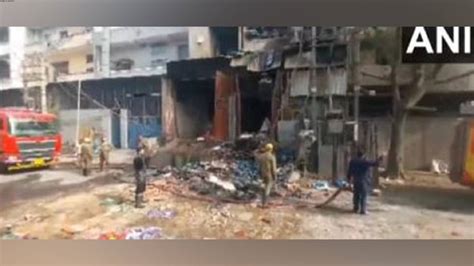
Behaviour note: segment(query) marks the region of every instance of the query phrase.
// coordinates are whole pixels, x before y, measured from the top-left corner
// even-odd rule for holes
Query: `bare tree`
[[[397,44],[393,52],[394,54],[390,78],[392,87],[393,99],[393,117],[392,121],[390,145],[389,149],[386,173],[388,177],[393,179],[405,177],[403,163],[404,139],[406,119],[410,111],[419,110],[424,110],[427,108],[416,106],[429,90],[440,84],[450,83],[457,80],[468,77],[474,74],[474,70],[467,71],[454,76],[439,80],[439,75],[441,71],[445,66],[444,64],[420,64],[412,66],[412,71],[411,80],[401,93],[399,81],[399,72],[401,60],[401,49],[400,45],[401,39],[401,28],[397,28],[395,34],[395,43]]]
[[[409,112],[417,109],[417,105],[429,89],[435,87],[437,77],[444,65],[440,64],[430,65],[424,64],[412,65],[412,78],[408,85],[404,90],[402,95],[400,91],[399,76],[399,72],[401,60],[401,49],[400,45],[401,37],[401,28],[397,28],[395,34],[395,41],[396,45],[393,58],[390,78],[391,82],[393,97],[393,106],[392,113],[393,113],[390,144],[387,163],[387,171],[386,173],[389,178],[405,178],[403,163],[404,137],[406,120]]]
[[[445,64],[418,64],[410,66],[411,70],[410,81],[403,84],[403,90],[400,89],[401,85],[400,79],[401,55],[401,28],[397,28],[393,31],[386,31],[374,41],[375,47],[378,51],[378,53],[383,54],[386,62],[391,65],[391,69],[390,76],[379,76],[369,73],[362,73],[363,76],[368,76],[390,82],[392,89],[392,96],[393,100],[392,111],[391,136],[387,162],[387,168],[386,175],[390,178],[405,178],[403,160],[405,126],[408,115],[410,111],[419,110],[426,110],[427,108],[417,106],[420,100],[436,85],[449,83],[469,76],[474,74],[474,70],[467,71],[454,76],[439,80],[439,75]]]

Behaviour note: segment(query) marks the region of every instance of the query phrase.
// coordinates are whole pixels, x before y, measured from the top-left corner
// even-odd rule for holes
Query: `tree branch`
[[[441,71],[445,65],[443,64],[436,64],[434,67],[430,76],[430,79],[434,81],[434,79],[435,81],[438,75]]]
[[[363,71],[361,71],[361,73],[364,77],[365,76],[373,78],[384,81],[390,81],[390,78],[386,76],[380,76],[370,73]]]
[[[426,78],[425,71],[425,65],[422,64],[415,67],[415,75],[407,94],[404,98],[403,105],[402,103],[403,109],[409,109],[416,105],[418,102],[424,96],[427,87],[425,83]]]
[[[410,111],[414,111],[431,112],[436,112],[437,110],[437,108],[431,107],[415,106],[412,107],[408,109],[405,110]]]
[[[441,80],[437,80],[433,83],[437,84],[435,85],[447,83],[460,79],[473,75],[474,75],[474,70],[472,70],[467,72],[454,76]]]

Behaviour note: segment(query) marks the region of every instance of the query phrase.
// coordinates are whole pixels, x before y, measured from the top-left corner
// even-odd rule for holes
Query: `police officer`
[[[366,206],[367,204],[367,198],[369,193],[370,187],[370,173],[369,171],[371,167],[377,167],[382,158],[383,157],[379,157],[376,161],[371,161],[366,159],[362,150],[358,150],[356,156],[357,157],[350,160],[347,176],[348,181],[353,185],[353,209],[354,213],[359,213],[363,215],[367,214]]]
[[[136,187],[135,194],[135,207],[138,208],[142,208],[144,207],[143,202],[144,204],[144,193],[146,190],[146,184],[145,167],[144,150],[138,147],[137,152],[137,153],[133,161],[134,172],[135,178]]]
[[[109,161],[110,153],[112,149],[110,143],[108,143],[106,138],[104,136],[101,140],[100,151],[100,171],[103,171],[105,167],[105,166],[109,166]]]
[[[264,187],[262,193],[262,207],[266,207],[267,200],[271,193],[275,184],[277,167],[276,164],[276,159],[273,153],[273,146],[270,142],[264,146],[264,148],[254,153],[256,159],[258,163],[260,170],[260,174],[264,184]]]
[[[89,174],[90,167],[92,163],[93,159],[93,150],[90,138],[85,137],[87,138],[84,138],[83,142],[80,147],[80,165],[82,169],[82,172],[84,176],[88,176]]]

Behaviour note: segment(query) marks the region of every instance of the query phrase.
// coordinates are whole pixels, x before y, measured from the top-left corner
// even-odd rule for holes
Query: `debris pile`
[[[126,234],[125,239],[128,240],[152,240],[161,239],[163,236],[162,231],[160,228],[156,227],[150,227],[144,228],[138,227],[140,228],[133,228],[127,231]]]
[[[171,210],[164,210],[152,209],[154,210],[150,210],[147,214],[147,217],[151,219],[170,219],[175,217],[176,216],[176,212]]]
[[[221,143],[200,152],[205,155],[196,160],[190,161],[180,165],[168,166],[158,171],[156,175],[164,183],[153,181],[151,191],[147,193],[152,195],[153,200],[160,199],[159,192],[155,193],[153,187],[158,189],[155,191],[164,190],[172,191],[176,194],[190,198],[206,198],[213,201],[221,201],[237,203],[247,203],[257,199],[262,190],[263,185],[259,175],[259,169],[253,153],[265,140],[260,136],[250,135],[243,135],[234,143]],[[297,170],[293,160],[278,160],[277,177],[275,196],[283,197],[310,198],[314,191],[328,192],[330,188],[329,182],[321,180],[316,183],[312,181],[307,185],[301,184],[307,179]]]
[[[220,198],[232,198],[238,200],[253,200],[261,190],[261,181],[259,177],[259,169],[253,155],[253,151],[258,148],[262,141],[261,139],[252,135],[244,135],[234,143],[224,143],[210,149],[211,156],[206,160],[189,162],[180,167],[167,167],[158,173],[163,177],[173,177],[187,182],[189,186],[190,190],[202,195],[211,195]],[[277,176],[278,183],[282,184],[287,183],[294,170],[294,164],[288,163],[278,169]]]
[[[108,233],[101,234],[99,237],[99,240],[124,240],[125,238],[125,234],[121,233],[112,232],[108,232]]]

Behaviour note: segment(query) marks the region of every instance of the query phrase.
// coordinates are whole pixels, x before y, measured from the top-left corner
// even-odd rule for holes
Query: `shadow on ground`
[[[32,172],[22,179],[0,184],[0,211],[13,207],[22,201],[29,200],[46,196],[55,196],[74,192],[84,190],[84,188],[93,187],[115,183],[118,183],[115,177],[114,173],[106,173],[98,175],[93,178],[83,182],[65,185],[60,183],[64,181],[61,179],[57,179],[38,182],[45,174],[40,172]]]
[[[432,210],[447,211],[465,214],[474,214],[474,190],[462,188],[450,188],[434,187],[415,185],[411,185],[407,186],[403,185],[389,185],[383,192],[381,199],[384,203],[428,209]]]

